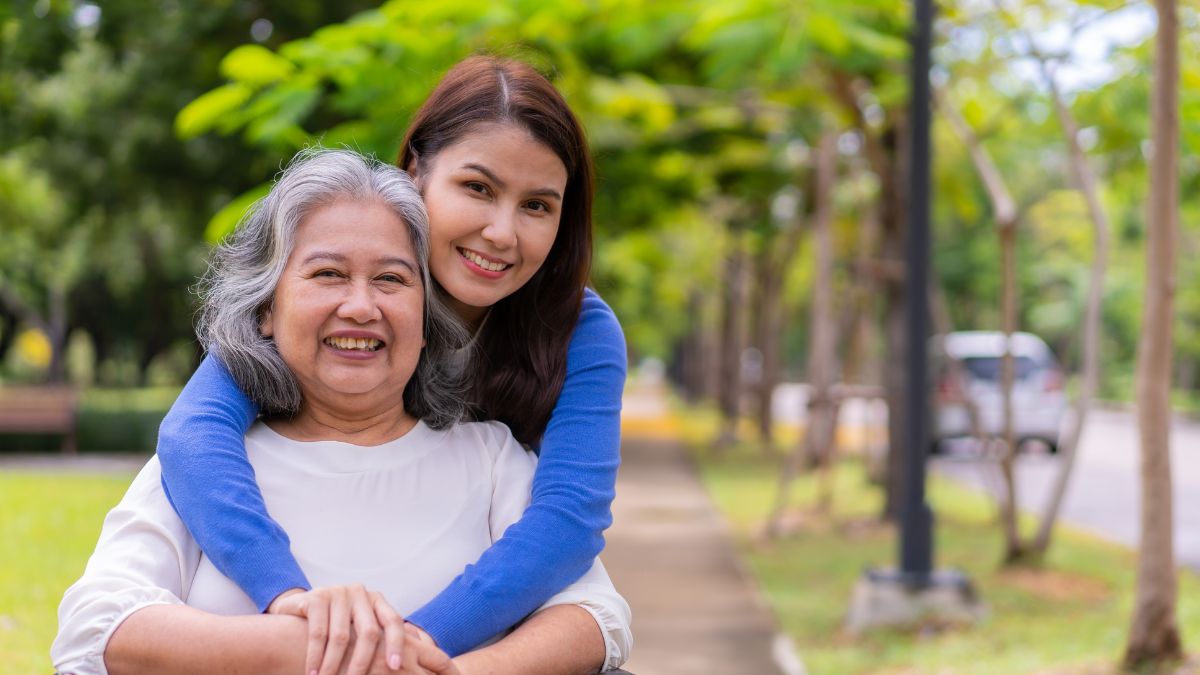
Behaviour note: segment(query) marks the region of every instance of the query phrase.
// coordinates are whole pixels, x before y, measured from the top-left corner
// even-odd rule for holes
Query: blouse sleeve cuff
[[[119,602],[114,602],[108,607],[98,607],[90,618],[75,616],[71,622],[77,625],[63,625],[51,649],[51,654],[56,670],[56,675],[108,675],[104,657],[108,644],[118,627],[132,614],[149,606],[182,604],[180,600],[169,592],[159,589],[146,589],[134,597],[127,597]]]
[[[605,606],[589,601],[582,601],[578,605],[588,611],[593,617],[599,626],[605,642],[605,662],[600,672],[606,672],[617,669],[627,661],[632,647],[632,638],[627,626],[623,625],[615,613]]]
[[[614,591],[611,585],[589,584],[581,584],[577,583],[550,599],[541,609],[545,609],[552,606],[572,604],[578,605],[590,613],[599,627],[605,643],[605,660],[601,671],[605,672],[617,669],[628,660],[633,646],[631,627],[631,613],[627,604],[621,596]]]

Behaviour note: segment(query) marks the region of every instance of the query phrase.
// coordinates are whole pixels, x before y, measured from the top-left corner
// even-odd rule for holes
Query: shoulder
[[[587,287],[584,294],[580,315],[571,338],[568,358],[579,355],[581,351],[597,350],[603,353],[625,355],[625,338],[619,322],[614,312],[595,291]]]
[[[575,328],[575,335],[578,336],[581,332],[590,333],[615,333],[623,339],[623,335],[618,319],[609,305],[591,288],[585,288],[580,315]]]
[[[493,487],[500,484],[514,483],[510,487],[519,488],[527,498],[529,484],[537,465],[537,456],[531,451],[517,441],[507,426],[499,421],[488,421],[484,422],[467,422],[454,425],[445,431],[449,440],[457,445],[469,444],[473,447],[466,450],[476,455],[491,474]]]
[[[523,447],[516,441],[508,427],[503,422],[494,421],[460,422],[435,433],[441,436],[442,442],[448,445],[469,448],[482,451],[494,458],[503,452],[524,451]]]

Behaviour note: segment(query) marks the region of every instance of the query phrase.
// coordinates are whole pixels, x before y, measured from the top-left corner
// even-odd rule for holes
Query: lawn
[[[23,675],[52,672],[48,651],[57,629],[56,609],[64,590],[79,577],[98,537],[104,514],[120,500],[132,478],[132,474],[98,475],[12,471],[6,470],[0,475],[0,674]]]
[[[1135,557],[1131,550],[1061,526],[1047,559],[1037,568],[1001,569],[1002,539],[990,499],[937,477],[929,479],[929,501],[936,515],[935,556],[936,566],[955,568],[967,574],[990,610],[985,620],[970,628],[875,633],[854,639],[842,627],[853,587],[866,567],[894,567],[897,547],[894,528],[878,523],[883,491],[870,483],[858,458],[844,458],[834,472],[834,502],[831,514],[816,513],[817,478],[809,474],[794,483],[787,520],[791,535],[769,544],[762,534],[775,493],[779,464],[756,447],[732,447],[717,453],[707,445],[716,430],[707,413],[683,410],[674,424],[694,451],[705,484],[730,524],[740,550],[782,629],[791,637],[810,675],[878,674],[1030,674],[1093,675],[1110,673],[1121,657],[1133,603]],[[1182,572],[1177,613],[1185,648],[1195,655],[1200,642],[1200,575]],[[1200,673],[1195,656],[1185,673]],[[1021,523],[1031,531],[1032,520]]]
[[[1079,532],[1061,530],[1042,568],[1003,571],[999,565],[1002,541],[990,500],[943,480],[931,479],[928,496],[937,518],[935,564],[966,571],[989,608],[989,616],[976,627],[947,630],[891,631],[854,639],[841,629],[852,588],[866,566],[894,566],[897,546],[894,529],[878,523],[882,492],[868,482],[861,462],[852,458],[841,462],[836,471],[832,515],[818,515],[812,507],[817,495],[817,479],[808,475],[795,483],[789,518],[793,534],[776,543],[766,543],[760,535],[776,489],[777,464],[754,448],[731,448],[718,457],[701,439],[704,423],[682,423],[688,431],[706,485],[733,528],[738,544],[786,633],[791,636],[811,675],[951,673],[956,674],[1107,673],[1121,655],[1131,612],[1135,557],[1130,551]],[[1200,636],[1200,576],[1183,573],[1179,593],[1179,618],[1186,648],[1195,653]]]

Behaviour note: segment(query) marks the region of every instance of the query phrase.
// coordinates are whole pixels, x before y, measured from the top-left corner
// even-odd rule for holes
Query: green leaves
[[[266,85],[283,79],[295,72],[295,67],[290,61],[259,45],[242,45],[229,53],[220,63],[220,72],[224,77],[250,85]]]
[[[238,224],[256,202],[267,194],[273,184],[269,182],[258,186],[236,197],[217,212],[211,219],[205,229],[205,239],[210,243],[214,244],[218,243],[233,232]]]
[[[223,85],[204,94],[191,102],[178,113],[175,120],[175,132],[183,140],[190,139],[212,130],[217,130],[226,133],[236,128],[241,116],[235,116],[255,92],[252,88],[240,82],[236,82]]]

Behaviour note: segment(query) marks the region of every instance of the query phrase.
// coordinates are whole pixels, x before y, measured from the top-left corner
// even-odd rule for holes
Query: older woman
[[[403,627],[398,615],[426,602],[494,542],[525,508],[536,461],[499,423],[455,424],[462,414],[458,388],[464,369],[462,330],[429,290],[425,215],[419,195],[404,172],[345,151],[314,151],[296,160],[229,242],[218,249],[208,278],[199,333],[205,344],[213,345],[240,385],[265,413],[245,436],[249,456],[270,513],[291,534],[291,548],[310,580],[339,597],[368,594],[375,614],[350,623],[369,627],[354,639],[378,644],[341,663],[343,672],[580,672],[618,667],[630,649],[629,611],[597,560],[588,574],[543,605],[541,612],[509,637],[453,660]],[[163,493],[157,461],[152,458],[105,522],[97,547],[82,578],[67,591],[60,608],[60,631],[51,652],[59,672],[299,672],[304,668],[307,625],[303,616],[259,615],[255,603],[203,555]],[[329,612],[348,611],[355,603],[334,601]],[[337,668],[345,648],[324,654]]]

